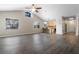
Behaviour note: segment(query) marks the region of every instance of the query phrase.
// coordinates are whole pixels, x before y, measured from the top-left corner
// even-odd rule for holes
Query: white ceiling
[[[42,8],[41,12],[37,14],[38,16],[46,21],[50,20],[54,20],[52,19],[59,21],[62,17],[63,16],[79,16],[79,4],[43,4],[42,6],[41,4]]]
[[[27,7],[31,7],[31,4],[0,4],[0,11],[14,11],[19,10],[23,10]]]

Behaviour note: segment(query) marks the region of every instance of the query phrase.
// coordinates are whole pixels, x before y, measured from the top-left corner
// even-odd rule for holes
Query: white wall
[[[63,21],[65,22],[66,25],[67,23],[67,32],[76,32],[76,20],[69,20],[71,21],[68,20]],[[63,27],[65,33],[65,25],[63,23],[64,27],[63,25],[64,29]]]
[[[0,36],[11,36],[15,35],[28,34],[37,33],[41,31],[41,27],[40,29],[33,29],[33,25],[34,21],[42,22],[41,19],[40,19],[36,16],[35,16],[31,18],[25,17],[24,12],[18,11],[8,11],[4,12],[0,12]],[[6,30],[6,23],[5,18],[19,19],[19,29]],[[40,25],[42,24],[41,22]]]

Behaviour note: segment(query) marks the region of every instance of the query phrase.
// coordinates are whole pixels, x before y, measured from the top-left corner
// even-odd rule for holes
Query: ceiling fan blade
[[[35,6],[35,4],[32,4],[32,6]]]
[[[38,13],[40,11],[36,10],[34,11]]]
[[[37,7],[36,9],[43,9],[41,7]]]

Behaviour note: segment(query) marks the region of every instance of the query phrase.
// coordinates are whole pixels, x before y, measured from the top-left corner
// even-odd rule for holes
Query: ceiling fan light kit
[[[26,8],[26,10],[28,10],[32,12],[32,13],[36,12],[37,14],[41,8],[42,10],[42,8],[37,6],[36,4],[32,4],[32,7],[30,8]]]

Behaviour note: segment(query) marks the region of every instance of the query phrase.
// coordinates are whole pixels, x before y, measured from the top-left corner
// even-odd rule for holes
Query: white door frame
[[[78,31],[79,33],[79,17],[76,17],[76,36],[78,36],[79,35]]]
[[[79,34],[79,17],[76,17],[76,26],[75,35],[78,36]],[[63,22],[64,20],[62,16],[62,31],[64,35],[65,32],[63,30],[63,25],[64,23]]]

